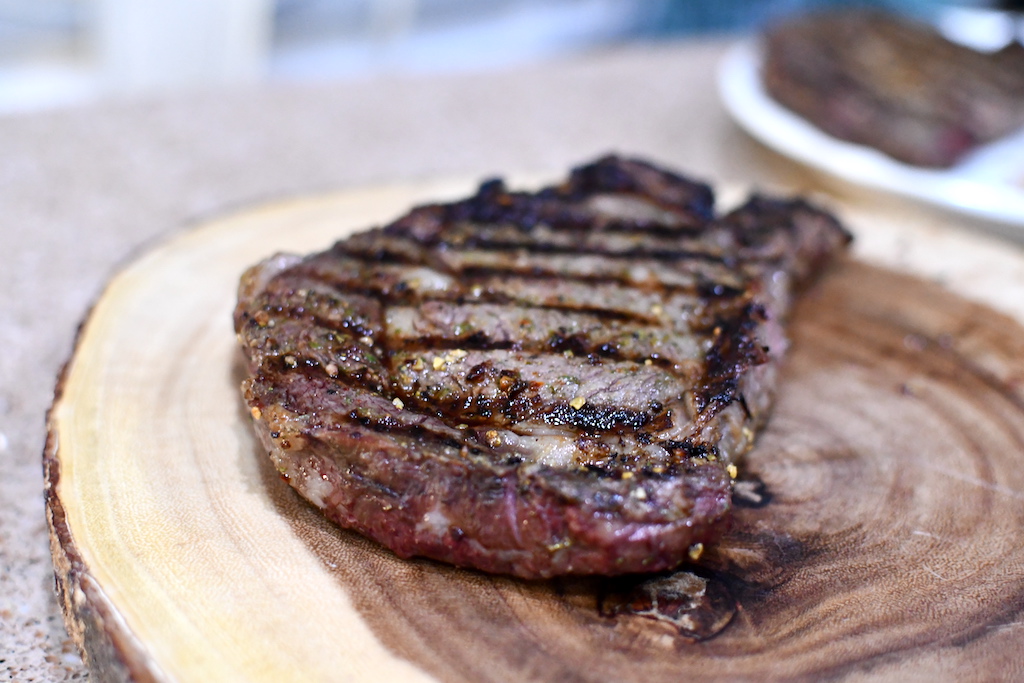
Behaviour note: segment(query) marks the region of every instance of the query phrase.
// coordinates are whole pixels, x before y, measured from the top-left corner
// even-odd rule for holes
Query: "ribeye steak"
[[[259,436],[282,476],[331,520],[377,540],[401,556],[425,556],[462,566],[532,578],[569,574],[616,574],[662,570],[678,565],[715,538],[729,519],[735,467],[769,412],[777,363],[786,344],[781,327],[793,293],[850,240],[835,218],[801,200],[754,198],[718,217],[711,188],[641,161],[607,157],[573,170],[566,182],[531,193],[511,191],[500,181],[484,182],[475,196],[452,203],[421,206],[388,225],[345,238],[321,254],[273,256],[243,274],[234,321],[249,367],[243,390]]]

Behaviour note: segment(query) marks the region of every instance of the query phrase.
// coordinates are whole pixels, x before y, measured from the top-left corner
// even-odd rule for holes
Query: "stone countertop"
[[[514,172],[561,170],[609,151],[645,157],[711,181],[736,180],[815,187],[807,172],[756,144],[731,123],[718,100],[714,85],[715,66],[729,43],[711,39],[621,48],[569,60],[487,73],[407,78],[392,77],[312,86],[275,86],[196,93],[160,100],[107,103],[93,107],[0,118],[0,244],[4,260],[0,273],[0,554],[0,671],[14,681],[83,679],[88,675],[65,631],[55,596],[43,505],[40,457],[44,439],[44,420],[57,373],[71,352],[77,326],[114,272],[154,243],[205,218],[270,200],[364,185],[449,176],[474,178]]]

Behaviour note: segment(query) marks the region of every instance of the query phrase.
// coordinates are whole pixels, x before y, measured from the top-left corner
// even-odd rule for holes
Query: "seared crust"
[[[284,478],[331,519],[381,542],[402,556],[420,555],[474,568],[532,578],[566,574],[614,574],[668,569],[681,563],[695,544],[711,541],[727,521],[736,460],[749,448],[770,407],[775,366],[784,346],[780,325],[795,285],[807,279],[850,238],[833,218],[801,201],[755,198],[726,216],[715,218],[711,188],[638,161],[609,157],[574,170],[567,182],[535,193],[510,192],[500,181],[487,182],[467,201],[419,207],[388,226],[358,234],[310,257],[276,256],[252,268],[243,277],[234,321],[251,373],[243,388],[259,436]]]

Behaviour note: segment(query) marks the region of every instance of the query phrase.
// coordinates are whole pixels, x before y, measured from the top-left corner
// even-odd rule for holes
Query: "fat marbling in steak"
[[[641,161],[607,157],[573,170],[566,182],[532,193],[512,191],[498,180],[483,183],[474,197],[452,203],[422,206],[386,226],[351,236],[312,256],[276,255],[245,272],[234,321],[249,367],[243,390],[259,436],[282,476],[331,520],[383,543],[400,556],[424,556],[466,567],[533,578],[567,574],[617,574],[674,568],[719,533],[728,520],[737,460],[749,449],[770,408],[777,363],[785,346],[781,325],[794,290],[817,272],[850,238],[833,217],[803,201],[756,196],[721,217],[715,215],[712,189]]]

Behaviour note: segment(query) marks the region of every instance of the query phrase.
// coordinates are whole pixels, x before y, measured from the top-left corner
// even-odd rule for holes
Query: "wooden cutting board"
[[[525,582],[395,557],[372,543],[328,524],[279,479],[256,442],[239,398],[240,364],[230,318],[238,276],[246,266],[278,250],[305,252],[325,247],[349,231],[389,220],[415,202],[464,193],[469,184],[441,183],[357,191],[263,207],[201,225],[146,254],[114,279],[84,325],[51,412],[46,453],[46,499],[59,592],[70,630],[100,678],[183,681],[452,681],[911,680],[1022,679],[1024,670],[1024,251],[908,208],[836,207],[858,237],[855,256],[833,269],[796,309],[792,344],[772,422],[740,473],[748,494],[728,538],[706,556],[711,569],[681,576],[706,588],[703,601],[675,622],[634,613],[651,584],[593,579]]]

